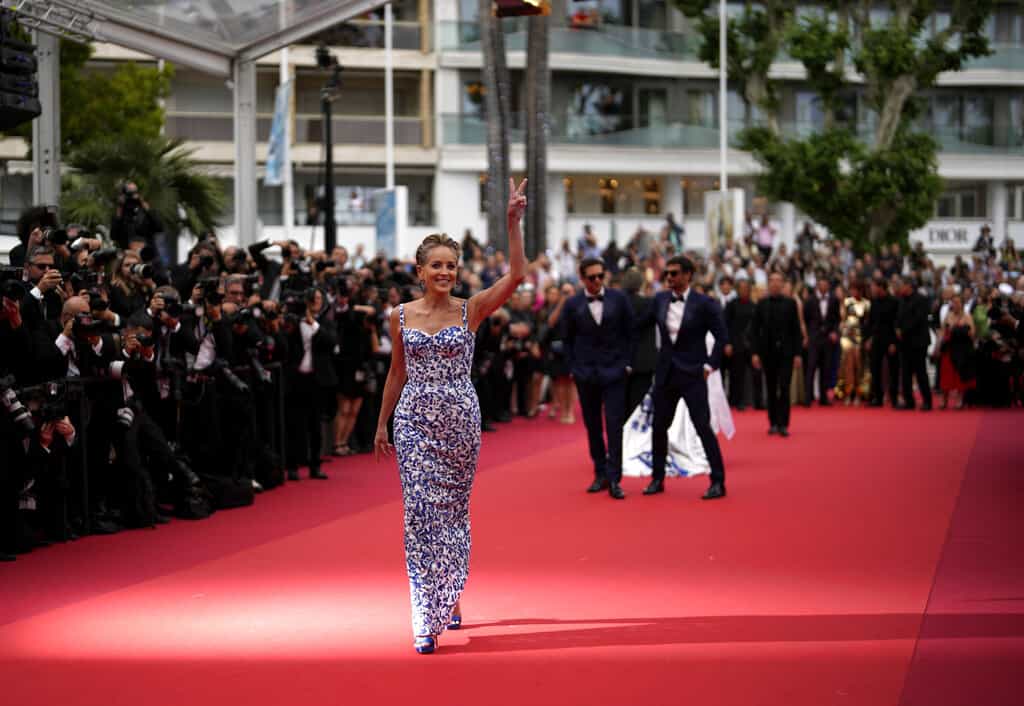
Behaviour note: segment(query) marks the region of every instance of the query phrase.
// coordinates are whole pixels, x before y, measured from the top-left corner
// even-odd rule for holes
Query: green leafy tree
[[[93,46],[62,40],[60,47],[61,132],[62,152],[73,150],[100,136],[116,133],[155,137],[160,134],[165,120],[165,112],[161,101],[170,94],[173,67],[166,65],[162,68],[130,62],[120,63],[113,71],[86,66],[94,52]],[[9,134],[31,141],[32,129],[31,123],[26,123]]]
[[[769,198],[791,202],[838,237],[849,238],[865,249],[889,242],[904,242],[910,231],[927,223],[943,184],[938,175],[937,144],[920,125],[921,105],[915,94],[934,85],[940,73],[961,70],[965,60],[990,53],[983,26],[993,7],[993,0],[957,0],[943,5],[948,23],[934,31],[937,0],[894,0],[883,4],[851,0],[825,0],[817,12],[798,12],[796,0],[769,0],[759,3],[748,2],[728,21],[729,80],[739,87],[746,103],[748,128],[739,135],[739,145],[752,153],[763,169],[758,185]],[[778,85],[770,77],[771,57],[783,51],[804,65],[809,86],[816,94],[825,119],[815,134],[804,137],[787,136],[780,127]],[[703,38],[700,56],[714,67],[719,66],[716,0],[675,0],[682,11],[695,20]],[[848,105],[859,97],[870,118],[860,125]]]
[[[121,134],[102,135],[66,154],[66,162],[72,169],[64,178],[62,192],[62,210],[65,221],[94,226],[100,225],[109,226],[116,208],[121,185],[127,180],[136,182],[143,198],[160,217],[168,233],[176,236],[184,227],[196,235],[213,229],[225,206],[225,196],[220,183],[204,172],[193,158],[193,151],[183,147],[181,140],[160,136]]]

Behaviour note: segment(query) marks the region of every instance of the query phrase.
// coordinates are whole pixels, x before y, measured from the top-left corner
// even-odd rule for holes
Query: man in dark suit
[[[620,485],[622,466],[622,432],[626,417],[626,381],[633,352],[633,314],[628,298],[622,292],[604,287],[605,269],[602,260],[595,258],[584,258],[579,268],[585,291],[568,299],[562,315],[563,339],[570,371],[575,381],[587,431],[590,454],[594,464],[595,479],[587,492],[599,492],[607,488],[612,498],[621,499],[625,497]],[[607,449],[602,429],[602,405],[607,433]]]
[[[737,297],[725,304],[724,315],[730,343],[726,345],[724,352],[729,361],[729,404],[741,411],[746,407],[746,391],[748,374],[752,380],[752,399],[755,409],[763,409],[762,384],[762,371],[752,367],[752,356],[755,351],[751,328],[755,311],[755,305],[751,298],[750,283],[744,279],[737,283]]]
[[[811,293],[804,307],[804,316],[808,337],[808,362],[805,375],[807,403],[809,407],[814,394],[814,374],[819,373],[819,405],[824,406],[830,405],[827,389],[831,376],[831,367],[839,337],[840,303],[832,292],[829,279],[823,274],[818,277],[815,291]]]
[[[895,297],[889,294],[887,281],[880,279],[874,279],[871,284],[872,300],[864,331],[865,345],[870,354],[871,394],[870,406],[878,407],[884,404],[883,381],[883,364],[887,362],[890,401],[896,407],[899,399],[900,372],[896,333],[896,327],[899,305]]]
[[[626,419],[628,419],[635,409],[643,400],[651,385],[657,357],[656,329],[652,318],[647,315],[653,306],[653,297],[642,296],[639,291],[643,284],[643,273],[632,267],[622,277],[622,288],[627,294],[636,320],[648,319],[652,323],[641,330],[635,332],[635,346],[631,364],[631,371],[627,381]]]
[[[756,350],[752,362],[755,367],[762,368],[767,382],[767,395],[770,426],[769,433],[787,437],[790,418],[790,386],[795,358],[800,355],[802,336],[796,302],[790,297],[783,296],[783,274],[777,271],[769,275],[768,286],[769,296],[760,300],[757,304],[751,325],[753,342]]]
[[[321,470],[320,455],[322,442],[321,421],[325,390],[334,390],[338,383],[332,358],[337,339],[334,321],[326,314],[324,293],[318,288],[309,288],[304,295],[306,310],[304,317],[290,331],[286,405],[290,422],[287,465],[289,480],[299,480],[298,468],[300,464],[308,465],[310,478],[323,480],[329,477]]]
[[[667,434],[680,398],[684,400],[711,467],[711,484],[703,499],[713,499],[725,496],[724,465],[717,439],[711,427],[706,378],[712,371],[720,366],[724,347],[728,341],[721,309],[715,300],[692,289],[690,284],[695,268],[693,262],[682,255],[669,259],[664,270],[669,291],[658,292],[649,316],[657,323],[661,344],[656,365],[654,385],[654,408],[652,430],[652,481],[643,493],[649,495],[664,492],[664,481],[668,442]],[[714,336],[714,345],[711,354],[707,352],[706,337],[709,332]],[[638,320],[639,329],[648,324],[647,320]]]
[[[926,411],[932,410],[932,400],[926,365],[927,350],[930,341],[928,321],[930,307],[927,299],[917,291],[913,283],[908,280],[897,279],[895,286],[900,294],[900,299],[896,324],[896,335],[901,358],[900,367],[902,375],[903,403],[899,408],[910,410],[915,409],[915,399],[913,393],[913,379],[916,377],[922,400],[921,410]]]

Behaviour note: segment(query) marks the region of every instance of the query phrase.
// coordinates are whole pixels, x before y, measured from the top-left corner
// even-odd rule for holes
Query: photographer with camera
[[[46,243],[33,247],[28,253],[24,269],[24,279],[27,291],[22,301],[21,308],[22,319],[30,331],[39,328],[45,320],[54,321],[60,317],[65,295],[63,288],[63,276],[55,265],[55,251]]]
[[[136,183],[132,181],[126,181],[122,186],[118,199],[118,204],[112,221],[110,235],[115,244],[121,249],[128,250],[130,240],[135,237],[143,237],[148,245],[157,246],[156,238],[164,232],[163,224],[157,214],[151,210],[149,205],[143,198]]]
[[[289,336],[288,359],[286,366],[286,404],[289,430],[287,467],[289,480],[299,480],[298,466],[308,465],[310,479],[328,479],[320,466],[320,454],[322,442],[321,421],[327,395],[332,395],[338,383],[332,359],[337,342],[335,325],[325,304],[324,292],[314,286],[304,291],[301,299],[288,302],[290,316],[285,319],[285,328]]]
[[[218,277],[221,267],[220,254],[215,244],[207,239],[196,244],[189,253],[188,261],[174,266],[171,270],[171,281],[183,300],[187,300],[191,295],[198,281]]]
[[[351,303],[348,279],[340,278],[334,284],[333,316],[338,335],[339,346],[334,362],[338,380],[337,397],[337,413],[334,420],[333,456],[346,456],[354,453],[358,450],[350,440],[365,399],[376,393],[377,377],[373,356],[380,350],[376,327],[376,310],[373,306]]]
[[[147,409],[170,440],[180,441],[181,435],[178,425],[178,406],[182,402],[187,355],[195,356],[199,346],[193,327],[187,327],[182,324],[184,309],[177,290],[168,285],[156,289],[145,312],[150,321],[155,339],[155,355],[157,399],[146,402]]]
[[[110,284],[110,308],[113,312],[126,319],[130,318],[139,311],[145,309],[156,286],[153,277],[155,273],[152,266],[144,264],[137,252],[129,250],[124,252],[116,263]]]

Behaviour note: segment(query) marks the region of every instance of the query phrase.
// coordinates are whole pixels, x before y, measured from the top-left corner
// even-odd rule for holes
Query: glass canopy
[[[333,15],[342,3],[331,0],[108,0],[100,4],[149,24],[152,28],[209,46],[209,42],[229,48],[236,53],[270,36],[317,19],[326,14]]]
[[[384,0],[11,0],[23,23],[27,26],[79,40],[109,42],[215,74],[230,75],[234,63],[254,60],[384,4]]]

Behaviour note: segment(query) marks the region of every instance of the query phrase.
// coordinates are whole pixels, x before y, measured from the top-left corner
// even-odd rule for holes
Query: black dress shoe
[[[601,478],[597,478],[587,489],[587,493],[595,493],[600,492],[608,488],[608,480]]]
[[[618,482],[613,481],[609,485],[609,494],[612,498],[617,499],[624,499],[625,495]]]
[[[930,404],[923,404],[920,408],[921,411],[925,412],[932,411],[932,405]]]
[[[873,400],[868,403],[868,406],[874,408],[883,406],[883,402],[878,400]]]
[[[915,409],[914,404],[898,403],[894,405],[894,409],[902,411],[911,411]]]
[[[724,485],[721,483],[712,483],[706,492],[702,497],[702,499],[707,500],[721,498],[726,496],[726,491]]]
[[[771,425],[768,431],[768,435],[773,435],[779,433],[779,427],[775,425]]]
[[[779,427],[777,432],[780,436],[784,438],[788,438],[790,435],[787,428],[785,427]]]
[[[154,520],[156,524],[167,524],[171,522],[170,518],[166,516],[161,514],[156,514]]]
[[[109,520],[101,518],[92,518],[90,525],[90,530],[91,534],[106,534],[104,535],[114,534],[120,532],[122,528],[113,522]]]
[[[11,562],[16,561],[16,555],[0,552],[0,562]]]
[[[290,469],[287,473],[288,480],[293,481],[299,481],[300,477],[299,473],[297,469]]]
[[[832,403],[826,399],[822,399],[818,403],[820,407],[827,407],[832,406]]]
[[[309,476],[312,479],[317,479],[324,480],[328,479],[327,474],[320,468],[316,468],[314,469],[310,469]]]
[[[665,492],[664,491],[664,479],[653,479],[643,491],[643,495],[651,495]]]

